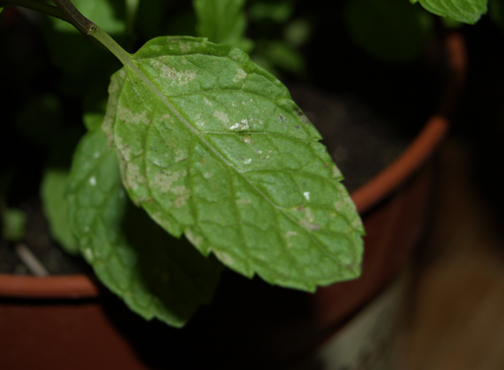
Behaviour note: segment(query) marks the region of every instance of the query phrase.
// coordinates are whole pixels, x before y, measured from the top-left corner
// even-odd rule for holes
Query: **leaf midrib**
[[[210,150],[230,168],[234,170],[241,177],[275,209],[276,209],[282,213],[293,222],[305,230],[314,244],[321,250],[323,250],[326,255],[338,265],[338,260],[330,253],[326,249],[315,237],[309,230],[298,223],[296,219],[283,209],[283,207],[278,206],[258,188],[237,168],[229,161],[201,135],[199,131],[192,126],[167,99],[154,83],[151,82],[146,76],[135,64],[132,59],[135,56],[128,56],[127,60],[125,60],[125,66],[131,69],[134,73],[154,94],[186,127],[191,132],[200,139],[203,144],[207,146]],[[288,255],[287,251],[284,245],[285,251]]]

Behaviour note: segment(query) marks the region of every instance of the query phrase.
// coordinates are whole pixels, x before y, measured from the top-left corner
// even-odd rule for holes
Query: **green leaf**
[[[101,129],[85,134],[75,153],[69,181],[68,194],[71,226],[78,240],[81,253],[93,267],[96,274],[105,285],[121,297],[131,309],[147,319],[155,318],[177,327],[183,326],[192,315],[200,304],[209,303],[212,297],[218,282],[221,266],[211,259],[205,258],[192,248],[187,241],[174,239],[150,220],[143,210],[135,208],[128,200],[122,187],[116,154],[108,148],[105,136]]]
[[[103,113],[98,113],[88,112],[83,115],[83,117],[84,125],[88,131],[95,131],[95,130],[100,128],[103,121]]]
[[[6,240],[16,242],[21,240],[25,238],[26,232],[26,224],[27,218],[26,214],[22,210],[16,209],[9,209],[1,207],[0,211],[1,215],[2,227],[2,238]]]
[[[184,234],[205,256],[212,252],[227,266],[249,277],[256,273],[270,283],[312,291],[318,286],[359,276],[362,251],[362,224],[349,195],[340,181],[342,177],[323,145],[319,143],[320,135],[292,100],[286,87],[270,74],[254,64],[244,52],[226,45],[216,45],[204,39],[161,37],[150,41],[131,57],[130,62],[112,77],[109,102],[103,126],[110,145],[118,152],[124,185],[133,201],[144,208],[154,220],[174,236]]]
[[[344,14],[345,23],[354,42],[374,57],[387,62],[408,62],[417,58],[425,47],[433,28],[433,17],[420,7],[412,5],[404,0],[351,0],[346,3]]]
[[[413,0],[409,0],[413,3],[419,2],[424,8],[434,14],[444,17],[449,17],[456,21],[470,24],[474,24],[479,20],[481,16],[487,12],[487,0]]]
[[[272,66],[281,68],[292,73],[301,73],[305,68],[304,61],[300,53],[285,41],[277,40],[268,41],[262,42],[259,47],[257,53],[254,57],[257,58],[258,55],[264,57]]]
[[[489,14],[491,19],[494,23],[500,27],[500,29],[504,31],[504,1],[502,0],[491,0],[489,3]]]
[[[287,21],[291,16],[293,12],[294,8],[294,4],[290,1],[286,1],[274,2],[263,2],[261,1],[253,3],[250,8],[250,18],[255,21],[271,20],[271,21],[279,23],[283,23]]]
[[[245,14],[243,8],[246,0],[193,0],[193,4],[198,22],[196,27],[197,35],[207,38],[213,42],[229,44],[237,47],[250,48],[251,50],[252,45],[249,40],[248,42],[243,41],[245,32],[247,25]]]
[[[75,254],[79,252],[76,240],[70,228],[68,216],[68,202],[66,198],[66,190],[69,174],[67,170],[49,169],[44,174],[41,186],[41,197],[44,211],[48,221],[51,234],[55,240],[59,242],[68,253]]]

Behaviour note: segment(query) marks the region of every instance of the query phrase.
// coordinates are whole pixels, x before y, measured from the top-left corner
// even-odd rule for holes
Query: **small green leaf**
[[[286,1],[274,2],[265,2],[261,1],[257,2],[253,2],[250,8],[250,18],[255,21],[270,20],[279,23],[283,23],[287,21],[291,16],[293,12],[294,8],[294,4],[290,1]]]
[[[434,14],[444,17],[449,17],[456,21],[471,24],[475,24],[480,19],[481,15],[486,14],[487,10],[487,4],[488,0],[414,0],[410,0],[412,3],[419,2],[425,9]]]
[[[490,17],[495,24],[500,27],[500,29],[504,31],[504,1],[502,0],[490,0],[489,5],[489,13]]]
[[[277,40],[262,42],[255,57],[257,58],[257,54],[263,57],[274,67],[279,67],[287,71],[294,73],[299,73],[303,71],[305,67],[303,58],[299,52],[285,41]]]
[[[100,128],[103,121],[103,114],[101,113],[93,113],[89,112],[84,114],[83,117],[84,124],[87,130],[89,131],[93,131]]]
[[[118,152],[124,185],[133,201],[144,208],[156,222],[177,238],[183,233],[204,254],[213,253],[227,266],[249,277],[257,273],[269,283],[313,291],[317,286],[354,278],[360,274],[363,228],[355,207],[341,181],[342,177],[323,145],[319,143],[320,135],[292,100],[286,87],[274,77],[253,63],[244,52],[226,45],[217,45],[200,38],[183,38],[161,37],[150,41],[131,57],[130,62],[112,77],[109,102],[103,126],[110,145]]]
[[[1,214],[2,228],[2,235],[3,239],[14,242],[24,239],[26,232],[26,224],[27,218],[26,214],[22,210],[16,209],[8,209],[3,207],[0,210]]]
[[[345,23],[354,42],[374,57],[387,62],[408,62],[417,58],[425,47],[433,28],[433,17],[419,6],[412,5],[404,0],[351,0],[346,3],[344,14]]]
[[[53,169],[48,169],[44,174],[41,186],[41,197],[46,217],[48,221],[51,234],[55,240],[59,242],[68,253],[75,254],[79,252],[77,243],[70,228],[68,216],[68,203],[66,197],[66,189],[69,176],[69,171]]]
[[[97,275],[104,284],[121,297],[131,309],[147,319],[155,318],[177,327],[183,326],[194,313],[199,305],[209,303],[212,297],[218,282],[221,266],[211,259],[205,258],[192,248],[186,240],[178,240],[171,237],[154,223],[143,211],[132,206],[126,196],[122,186],[116,154],[108,148],[105,136],[100,129],[85,135],[78,147],[75,154],[69,182],[68,193],[71,226],[78,240],[81,253],[93,267]]]
[[[252,43],[243,41],[247,24],[245,14],[243,8],[246,0],[193,0],[193,4],[198,22],[196,28],[198,36],[206,37],[210,40],[216,43],[223,43],[244,48],[251,47]]]

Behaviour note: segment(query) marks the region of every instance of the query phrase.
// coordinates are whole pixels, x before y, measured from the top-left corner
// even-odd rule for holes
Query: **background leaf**
[[[373,56],[387,62],[408,62],[418,57],[424,48],[433,29],[433,20],[431,15],[417,5],[413,5],[403,0],[351,0],[346,3],[344,14],[345,23],[354,42]]]
[[[224,43],[239,47],[246,51],[250,51],[252,47],[252,42],[244,37],[247,24],[245,14],[243,8],[246,0],[193,0],[193,5],[198,22],[196,26],[197,36],[206,37],[210,40],[216,43]]]
[[[9,241],[16,242],[20,241],[25,238],[26,232],[26,224],[27,218],[26,214],[22,210],[13,208],[6,208],[0,205],[0,219],[2,222],[2,238]]]
[[[502,31],[504,31],[504,1],[502,0],[490,0],[489,3],[489,13],[490,17],[495,24],[499,26]]]
[[[77,254],[79,251],[76,240],[71,230],[68,215],[68,203],[66,197],[66,191],[69,175],[68,171],[55,169],[47,169],[44,174],[41,185],[41,198],[45,214],[48,221],[51,234],[55,240],[59,242],[66,251],[71,254]]]
[[[185,239],[181,240],[174,239],[150,220],[143,210],[133,207],[126,197],[121,182],[116,154],[108,148],[104,134],[100,129],[85,135],[76,151],[70,176],[68,195],[71,226],[78,240],[81,253],[93,267],[97,275],[103,283],[122,298],[131,309],[147,319],[155,317],[173,326],[182,327],[194,313],[199,305],[210,302],[218,282],[221,266],[211,259],[205,258],[195,251]]]
[[[424,8],[434,14],[444,17],[449,17],[457,21],[470,24],[474,24],[479,20],[481,16],[487,12],[487,4],[488,0],[453,0],[449,1],[443,0],[409,0],[413,3],[419,2]]]
[[[93,43],[91,39],[83,37],[71,24],[55,18],[49,17],[44,24],[44,34],[52,62],[61,69],[60,84],[61,91],[70,96],[75,96],[81,99],[86,92],[98,89],[105,90],[110,75],[121,66],[104,48]],[[119,43],[126,44],[129,40],[126,36],[126,5],[124,0],[73,0],[74,5],[87,17],[115,38]]]
[[[110,98],[103,126],[110,144],[119,155],[124,183],[132,200],[144,208],[157,223],[177,237],[184,233],[205,256],[212,252],[227,266],[249,277],[256,273],[270,283],[312,291],[318,286],[359,276],[362,251],[362,224],[347,191],[340,183],[342,177],[323,145],[319,143],[320,135],[292,100],[286,87],[271,75],[250,61],[246,54],[235,48],[211,43],[203,39],[162,37],[150,41],[131,58],[131,64],[114,75],[109,88]]]

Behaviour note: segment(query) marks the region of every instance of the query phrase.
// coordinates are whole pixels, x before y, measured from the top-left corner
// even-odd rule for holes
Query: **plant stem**
[[[110,51],[115,56],[120,60],[123,65],[132,66],[136,69],[134,65],[131,60],[131,54],[127,53],[113,38],[100,28],[93,24],[95,26],[86,34],[93,37]]]
[[[6,6],[7,7],[12,6],[16,6],[25,8],[33,10],[49,15],[67,22],[71,23],[70,19],[58,8],[54,6],[42,3],[40,1],[26,0],[3,0],[5,1],[0,1],[0,5]]]
[[[70,21],[80,32],[84,34],[88,34],[93,28],[98,27],[94,23],[82,15],[69,0],[53,0],[60,10],[68,17]]]
[[[103,45],[119,59],[122,63],[136,69],[131,60],[131,55],[125,51],[122,47],[105,32],[94,23],[81,14],[69,0],[52,0],[56,3],[57,7],[41,3],[37,1],[29,0],[0,0],[0,5],[5,4],[11,6],[19,6],[38,11],[55,17],[61,19],[70,23],[85,35],[91,36]]]

